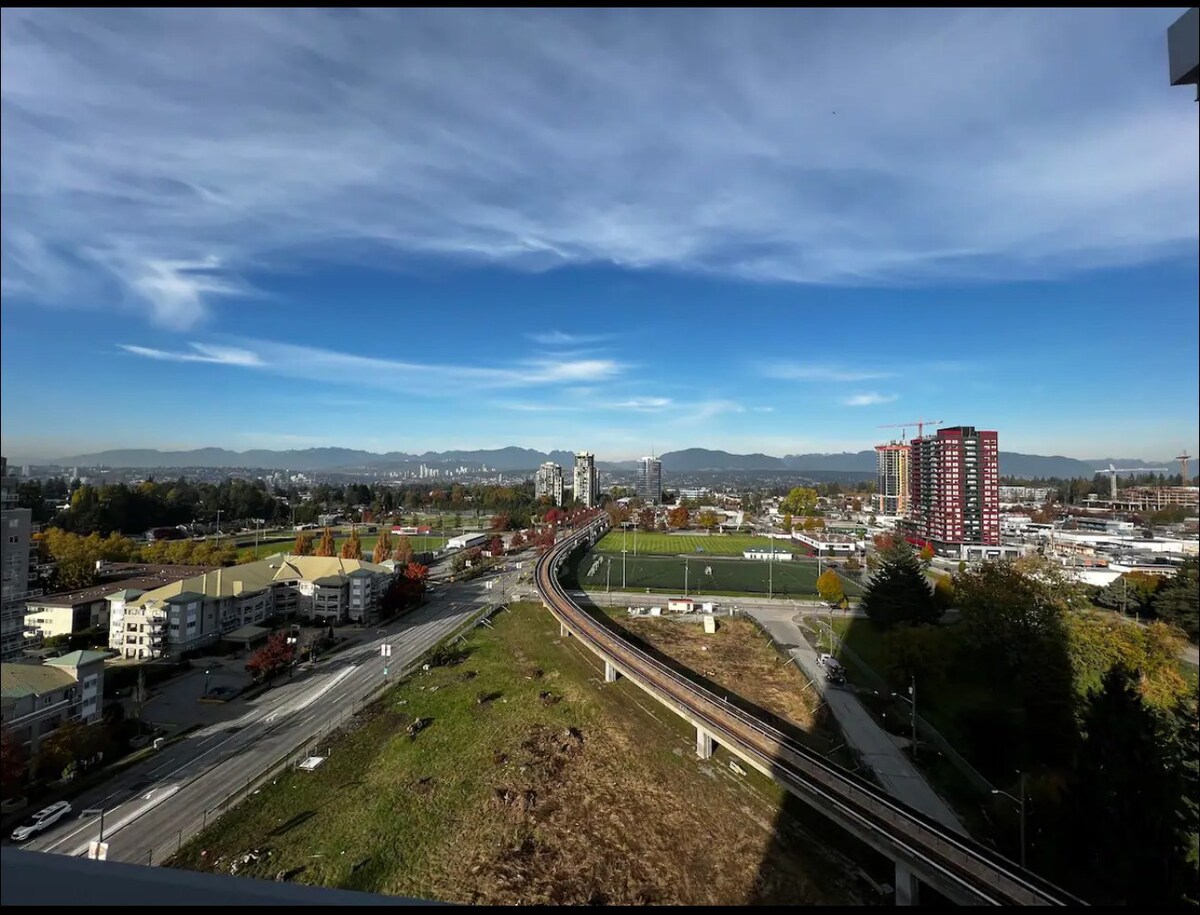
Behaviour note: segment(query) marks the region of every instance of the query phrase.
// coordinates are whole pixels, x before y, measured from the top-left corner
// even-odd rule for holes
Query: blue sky
[[[1181,11],[757,12],[61,12],[4,10],[2,42],[2,435],[6,455],[52,457],[107,447],[349,447],[404,451],[505,446],[588,449],[612,459],[693,446],[774,454],[861,449],[889,434],[877,425],[929,417],[999,429],[1004,450],[1160,459],[1198,445],[1198,130],[1193,92],[1168,86],[1164,31]]]

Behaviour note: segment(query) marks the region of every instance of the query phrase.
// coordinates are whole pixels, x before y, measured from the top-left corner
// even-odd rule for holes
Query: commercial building
[[[594,454],[587,452],[576,452],[573,471],[573,496],[580,505],[591,508],[597,504],[598,496],[598,482]]]
[[[909,462],[910,516],[915,534],[933,545],[934,549],[946,555],[961,556],[964,544],[1000,546],[998,437],[995,431],[979,431],[970,425],[938,429],[935,434],[912,440]]]
[[[36,754],[43,739],[65,723],[93,724],[101,719],[102,709],[105,653],[94,651],[76,651],[40,664],[20,663],[0,663],[0,710],[6,730],[31,754]]]
[[[908,511],[909,495],[909,462],[910,446],[905,443],[893,442],[876,446],[877,460],[877,491],[873,499],[876,511],[886,514],[903,514]]]
[[[175,656],[213,643],[243,627],[260,623],[271,617],[300,617],[322,624],[374,621],[381,598],[400,571],[392,560],[377,564],[360,560],[281,554],[255,562],[212,571],[145,592],[132,589],[109,594],[110,646],[126,658],[140,659]]]
[[[1050,499],[1055,490],[1048,487],[1035,487],[1019,485],[1000,485],[999,490],[999,497],[1002,503],[1015,504],[1025,504],[1042,505]]]
[[[636,491],[643,501],[650,504],[660,504],[662,500],[662,462],[651,456],[640,458],[638,464],[636,486]]]
[[[7,460],[0,456],[0,558],[0,661],[20,658],[24,647],[25,605],[27,598],[41,594],[40,589],[30,588],[31,572],[36,565],[36,545],[32,540],[33,529],[31,509],[18,507],[17,487],[20,480],[8,474]]]
[[[561,506],[563,502],[564,476],[562,467],[556,463],[546,462],[539,467],[535,477],[535,496],[540,497],[545,496],[551,498],[555,505]]]

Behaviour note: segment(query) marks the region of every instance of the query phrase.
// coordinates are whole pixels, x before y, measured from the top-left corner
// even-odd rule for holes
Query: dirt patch
[[[701,674],[714,683],[806,730],[813,729],[817,697],[812,689],[805,690],[807,681],[794,665],[785,663],[750,622],[738,619],[722,619],[718,632],[707,635],[699,625],[659,618],[642,617],[619,621],[621,625],[665,655]]]

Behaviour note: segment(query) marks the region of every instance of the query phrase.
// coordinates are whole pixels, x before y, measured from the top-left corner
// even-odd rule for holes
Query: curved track
[[[604,622],[576,605],[558,581],[558,570],[573,550],[601,536],[606,525],[602,518],[568,536],[537,561],[536,584],[545,604],[573,636],[678,713],[710,733],[718,743],[755,760],[778,781],[811,805],[915,872],[924,881],[956,901],[997,905],[1082,905],[1082,901],[1015,864],[988,847],[950,831],[933,820],[895,800],[873,784],[856,777],[749,714],[724,703],[717,695],[690,681],[628,642]]]

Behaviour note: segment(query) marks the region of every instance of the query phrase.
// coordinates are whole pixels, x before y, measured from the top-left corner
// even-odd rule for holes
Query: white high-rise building
[[[564,479],[563,468],[554,462],[546,462],[541,465],[536,474],[535,481],[535,493],[536,497],[547,496],[552,498],[555,504],[561,506],[563,501]]]
[[[662,464],[660,460],[651,456],[640,458],[638,465],[636,488],[638,494],[647,504],[660,504],[662,500]]]
[[[596,505],[598,497],[598,483],[594,455],[589,452],[577,452],[575,456],[573,479],[574,497],[579,504],[589,508]]]

